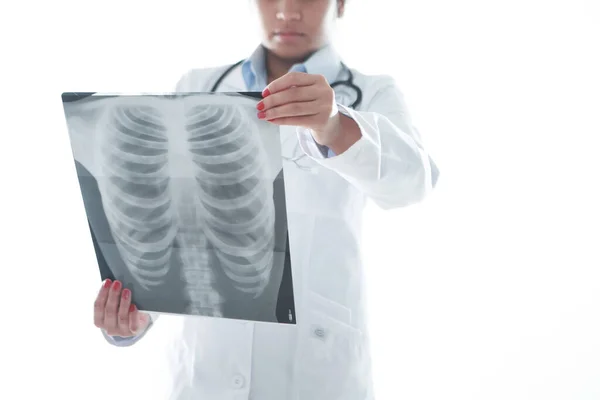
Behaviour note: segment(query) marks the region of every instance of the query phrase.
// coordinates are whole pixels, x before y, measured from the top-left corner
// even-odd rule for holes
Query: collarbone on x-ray
[[[255,101],[236,94],[228,96],[127,96],[106,98],[94,128],[93,156],[101,202],[115,245],[135,285],[133,292],[144,290],[148,292],[165,285],[167,277],[176,268],[186,296],[185,309],[181,313],[223,317],[223,303],[227,301],[226,290],[219,290],[225,285],[251,299],[261,296],[269,284],[273,268],[283,269],[282,257],[275,257],[276,215],[274,192],[273,160],[280,160],[280,152],[270,155],[259,127],[263,123],[255,117]]]

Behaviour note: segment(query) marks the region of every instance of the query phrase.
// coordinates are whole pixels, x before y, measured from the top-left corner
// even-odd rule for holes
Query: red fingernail
[[[115,280],[112,286],[112,289],[115,290],[120,290],[121,286],[121,283],[117,280],[116,282]]]
[[[262,92],[262,96],[265,97],[269,96],[271,94],[268,88],[267,88]]]
[[[128,289],[124,289],[122,293],[122,295],[123,299],[128,300],[130,296],[130,290]]]
[[[110,279],[106,279],[103,286],[108,289],[111,286],[112,282]]]
[[[136,308],[134,304],[132,304],[134,303],[130,304],[129,308],[129,312],[134,312]]]
[[[263,102],[261,100],[257,105],[257,109],[259,110],[263,110],[265,107]]]
[[[259,119],[264,119],[266,115],[265,112],[262,111],[257,114],[257,115]]]

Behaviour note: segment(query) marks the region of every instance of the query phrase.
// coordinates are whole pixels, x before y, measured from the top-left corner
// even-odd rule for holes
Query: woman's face
[[[255,0],[257,5],[263,35],[262,42],[265,47],[279,57],[286,59],[301,59],[322,46],[328,43],[332,26],[336,18],[342,15],[344,0]]]

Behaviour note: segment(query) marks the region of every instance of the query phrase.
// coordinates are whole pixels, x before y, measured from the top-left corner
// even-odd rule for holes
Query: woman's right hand
[[[139,311],[135,305],[131,302],[131,292],[128,288],[122,289],[122,283],[117,280],[113,282],[108,278],[103,284],[97,297],[94,304],[94,322],[95,326],[105,330],[108,335],[113,336],[130,337],[144,331],[150,322],[150,318],[149,314]]]

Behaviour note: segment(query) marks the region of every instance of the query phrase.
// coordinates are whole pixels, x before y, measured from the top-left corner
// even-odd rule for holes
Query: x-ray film
[[[164,313],[282,323],[295,323],[294,299],[288,241],[288,229],[279,126],[257,119],[256,105],[261,96],[257,93],[101,94],[94,93],[63,93],[62,98],[73,155],[101,279],[117,279],[132,291],[132,300],[140,310]]]

